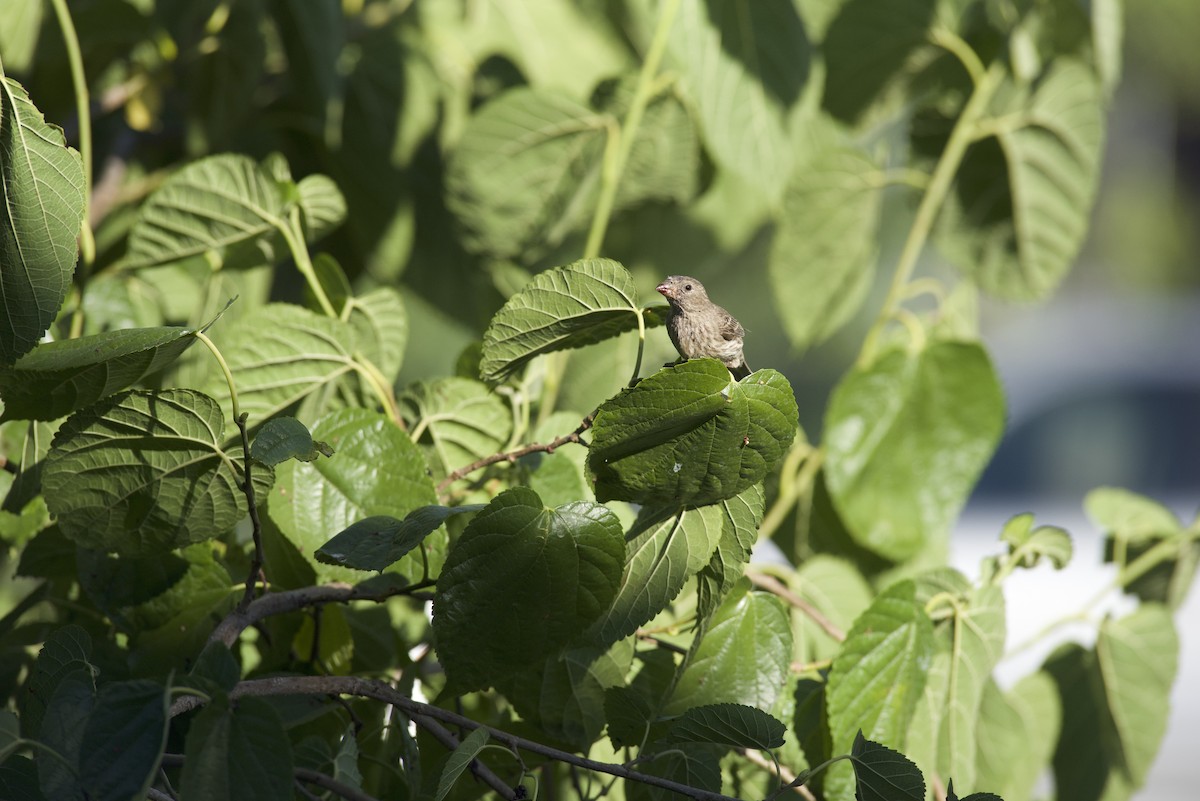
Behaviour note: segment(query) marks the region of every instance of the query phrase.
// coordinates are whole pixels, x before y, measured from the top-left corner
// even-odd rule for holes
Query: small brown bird
[[[704,357],[714,358],[726,365],[736,379],[746,378],[751,372],[746,364],[743,353],[744,328],[726,309],[713,303],[700,282],[689,276],[674,275],[668,277],[655,288],[669,301],[670,309],[666,325],[670,338],[681,356],[686,359]]]

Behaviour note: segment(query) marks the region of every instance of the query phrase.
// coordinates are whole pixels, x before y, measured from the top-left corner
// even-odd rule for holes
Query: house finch
[[[668,300],[670,307],[667,322],[668,334],[682,358],[712,357],[724,363],[736,379],[741,379],[751,374],[743,355],[744,328],[728,311],[710,301],[702,284],[691,276],[668,276],[656,289]]]

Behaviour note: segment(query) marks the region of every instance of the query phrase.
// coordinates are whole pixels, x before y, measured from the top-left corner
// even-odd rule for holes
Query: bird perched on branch
[[[710,357],[723,362],[737,380],[751,374],[743,355],[744,328],[726,309],[710,301],[703,285],[693,277],[676,275],[668,277],[655,288],[671,304],[666,324],[671,341],[684,359]]]

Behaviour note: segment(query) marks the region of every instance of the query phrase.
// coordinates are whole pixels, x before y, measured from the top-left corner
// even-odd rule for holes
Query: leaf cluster
[[[1180,647],[1172,618],[1195,579],[1200,533],[1149,499],[1110,487],[1085,502],[1136,611],[1097,622],[1094,646],[1066,645],[1008,690],[992,677],[1007,648],[1005,581],[1018,570],[1070,568],[1072,536],[1023,514],[1010,520],[976,578],[944,566],[951,528],[1004,431],[1004,394],[976,324],[977,295],[1042,300],[1062,281],[1082,243],[1098,178],[1105,109],[1118,75],[1118,0],[787,0],[589,3],[320,1],[45,4],[0,1],[0,301],[0,495],[0,600],[0,798],[475,798],[482,792],[639,800],[679,793],[696,798],[947,799],[1029,799],[1048,770],[1063,801],[1128,798],[1144,783],[1163,736]],[[825,408],[822,440],[807,437],[789,377],[768,367],[738,381],[713,358],[669,362],[651,278],[680,271],[765,285],[789,343],[799,352],[847,329],[879,282],[886,295]],[[785,563],[752,562],[754,545],[772,538]],[[897,254],[882,251],[884,224],[907,232]],[[918,261],[933,252],[947,270],[917,277]]]

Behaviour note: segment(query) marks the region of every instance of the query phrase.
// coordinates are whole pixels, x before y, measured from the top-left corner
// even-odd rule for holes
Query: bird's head
[[[656,287],[656,291],[663,295],[673,307],[681,309],[693,308],[708,303],[708,298],[704,286],[697,280],[689,276],[675,275],[666,278]]]

